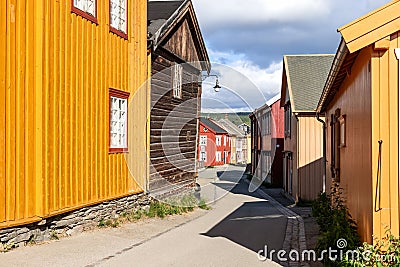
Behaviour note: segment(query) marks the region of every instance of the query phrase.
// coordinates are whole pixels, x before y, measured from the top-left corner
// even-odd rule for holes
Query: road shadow
[[[200,234],[212,238],[219,237],[223,237],[237,244],[257,253],[266,246],[268,247],[268,251],[282,249],[286,230],[287,218],[283,215],[267,201],[258,201],[254,202],[244,202],[241,206],[226,217],[205,233]],[[273,260],[277,262],[277,259],[273,257]]]

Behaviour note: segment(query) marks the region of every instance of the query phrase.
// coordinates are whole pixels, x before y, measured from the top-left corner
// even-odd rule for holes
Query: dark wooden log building
[[[150,143],[150,173],[149,192],[156,195],[169,195],[174,192],[189,187],[194,186],[197,175],[196,165],[198,134],[201,98],[201,78],[203,70],[209,73],[211,65],[191,1],[149,1],[148,6],[148,19],[149,49],[151,49],[151,78]]]

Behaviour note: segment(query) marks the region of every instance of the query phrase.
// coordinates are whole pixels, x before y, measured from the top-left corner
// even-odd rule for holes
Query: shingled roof
[[[314,112],[317,107],[334,58],[334,55],[284,55],[284,62],[283,81],[281,90],[282,92],[282,98],[281,102],[285,101],[286,89],[286,85],[287,85],[293,112]]]
[[[148,1],[148,19],[149,23],[148,27],[148,31],[153,35],[165,24],[167,20],[171,18],[176,12],[176,16],[179,9],[185,1]]]
[[[201,117],[200,120],[201,123],[209,129],[218,134],[228,134],[228,132],[215,123],[209,119]]]
[[[229,135],[239,137],[244,137],[244,132],[237,126],[234,123],[227,119],[221,119],[216,123],[218,124],[224,129],[228,132]]]

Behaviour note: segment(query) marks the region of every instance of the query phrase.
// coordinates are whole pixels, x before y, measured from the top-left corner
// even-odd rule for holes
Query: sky
[[[251,111],[264,104],[269,99],[280,92],[280,88],[282,77],[282,59],[284,54],[335,54],[341,37],[336,29],[389,2],[388,0],[359,0],[355,1],[343,0],[246,0],[192,0],[212,65],[212,73],[217,74],[222,88],[217,94],[212,88],[215,84],[215,77],[209,77],[203,82],[202,108],[204,112],[224,112]]]

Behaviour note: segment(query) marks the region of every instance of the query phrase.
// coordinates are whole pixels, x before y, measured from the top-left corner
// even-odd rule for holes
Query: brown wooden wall
[[[330,182],[332,176],[330,171],[331,155],[331,141],[330,115],[334,113],[337,108],[341,108],[341,114],[346,115],[346,147],[340,148],[340,187],[344,189],[344,196],[351,214],[358,224],[361,236],[364,241],[372,241],[372,196],[373,192],[372,183],[372,174],[371,138],[372,130],[371,117],[372,113],[371,106],[371,74],[369,68],[369,64],[371,57],[371,50],[370,48],[363,51],[358,57],[356,62],[351,70],[351,74],[344,82],[340,90],[328,107],[326,115],[327,129],[327,177]],[[327,183],[327,189],[329,189],[329,183]]]
[[[151,192],[167,190],[171,184],[189,186],[194,185],[196,175],[195,170],[196,158],[197,124],[199,88],[198,83],[199,71],[188,65],[184,65],[182,81],[182,99],[177,99],[173,97],[172,87],[171,66],[175,63],[173,57],[165,52],[158,56],[156,51],[153,55],[152,64],[151,95],[151,115],[150,120],[151,124],[150,153],[151,162],[150,189]],[[185,121],[184,125],[181,121]]]

